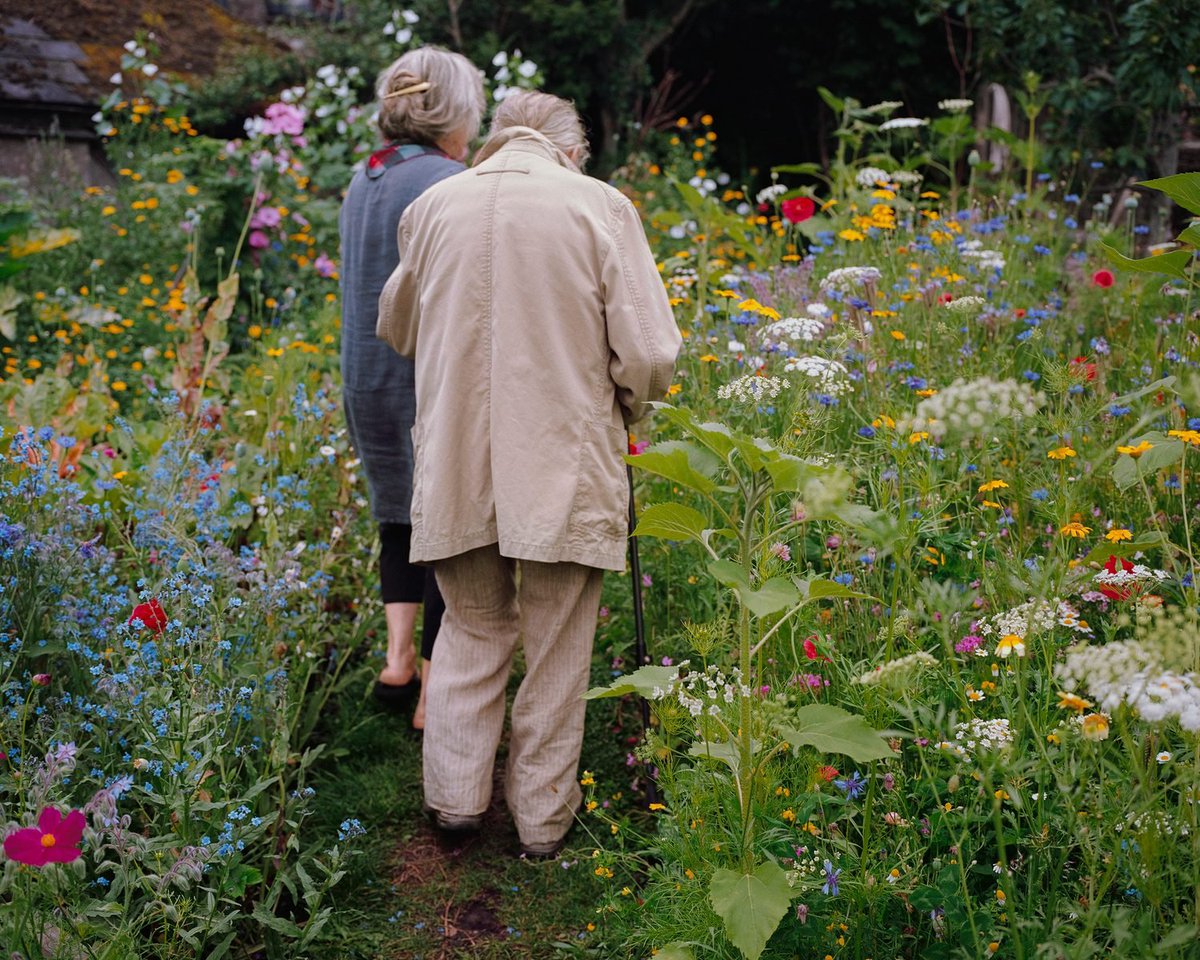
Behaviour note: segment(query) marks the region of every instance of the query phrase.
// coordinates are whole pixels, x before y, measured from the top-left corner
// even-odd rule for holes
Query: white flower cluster
[[[886,171],[877,167],[870,166],[860,169],[855,176],[855,180],[859,187],[868,188],[892,182],[891,175]]]
[[[781,378],[746,375],[718,388],[717,394],[720,399],[733,399],[743,403],[758,403],[764,398],[775,399],[782,390],[790,386],[789,382]]]
[[[667,282],[669,286],[679,289],[688,290],[696,284],[698,277],[696,270],[692,268],[683,268],[678,270],[669,278]]]
[[[807,385],[812,390],[834,396],[839,396],[853,391],[853,384],[849,378],[847,369],[842,363],[817,356],[807,355],[788,359],[785,364],[785,372],[798,372],[809,378],[813,382]]]
[[[826,304],[819,302],[812,302],[807,304],[805,309],[809,316],[813,317],[820,320],[826,320],[832,315],[832,311]]]
[[[413,38],[413,26],[420,20],[419,15],[409,9],[393,11],[388,23],[382,29],[383,35],[393,37],[396,43],[400,45],[408,44]]]
[[[1162,651],[1140,640],[1113,642],[1100,647],[1084,645],[1073,649],[1054,673],[1069,691],[1077,687],[1086,690],[1096,701],[1099,708],[1111,713],[1123,703],[1137,711],[1146,722],[1154,723],[1175,718],[1184,730],[1200,733],[1200,676],[1193,672],[1177,672],[1163,662]]]
[[[912,129],[927,126],[929,122],[928,119],[909,117],[897,117],[886,120],[878,129],[881,131],[890,131],[896,129]]]
[[[824,324],[814,316],[801,318],[793,317],[785,318],[770,324],[764,329],[765,336],[770,340],[779,342],[788,341],[802,341],[809,342],[819,339],[824,332]]]
[[[938,102],[939,109],[951,113],[961,113],[966,111],[974,105],[974,100],[963,98],[950,98]]]
[[[1011,379],[998,381],[986,376],[969,381],[959,378],[938,393],[921,401],[912,416],[897,426],[904,432],[922,431],[926,430],[939,436],[950,434],[965,438],[985,432],[993,424],[1033,416],[1041,403],[1041,397],[1035,393],[1029,385]]]
[[[878,282],[882,275],[878,268],[867,266],[852,266],[833,270],[821,280],[820,289],[824,296],[831,291],[836,291],[844,295],[858,292],[865,284]]]
[[[1187,823],[1177,819],[1164,811],[1143,811],[1128,813],[1124,822],[1118,822],[1113,826],[1114,832],[1121,833],[1126,830],[1137,835],[1153,835],[1165,838],[1174,837],[1187,837],[1190,831]]]
[[[715,665],[709,665],[704,672],[695,672],[673,678],[665,689],[656,687],[652,690],[650,699],[659,700],[674,698],[695,718],[705,713],[715,716],[719,715],[722,705],[732,705],[738,696],[751,696],[752,690],[742,683],[741,670],[735,667],[727,678]],[[689,661],[682,661],[679,665],[681,670],[688,666]]]
[[[955,728],[955,739],[951,741],[942,741],[936,745],[941,749],[946,750],[963,759],[967,759],[974,753],[980,751],[999,751],[1011,745],[1013,741],[1013,734],[1008,719],[991,719],[974,718],[968,721],[957,724]]]
[[[944,308],[951,313],[965,317],[977,315],[986,305],[986,299],[978,296],[964,296],[949,301],[944,304]]]
[[[903,686],[911,682],[916,673],[927,667],[936,666],[939,661],[931,653],[919,651],[882,664],[857,678],[856,682],[862,685],[892,687]]]
[[[756,195],[756,203],[760,204],[767,204],[774,203],[779,197],[788,192],[788,188],[785,184],[774,183],[759,191]]]
[[[962,242],[959,246],[959,252],[962,257],[976,262],[980,269],[987,270],[1003,270],[1006,264],[1005,258],[1001,252],[983,247],[982,241],[974,239]]]
[[[892,182],[899,185],[915,185],[919,183],[924,179],[923,175],[917,171],[904,170],[895,170],[891,175]]]
[[[1148,581],[1159,582],[1168,579],[1169,575],[1164,571],[1157,569],[1152,569],[1142,564],[1136,564],[1129,570],[1119,569],[1111,573],[1107,570],[1102,570],[1095,575],[1094,580],[1099,584],[1116,587],[1123,587]]]
[[[1080,619],[1078,611],[1069,603],[1057,598],[1049,600],[1034,598],[1011,609],[981,621],[976,628],[981,637],[1015,635],[1024,639],[1049,632],[1057,626],[1063,626],[1085,635],[1092,633],[1089,626]]]

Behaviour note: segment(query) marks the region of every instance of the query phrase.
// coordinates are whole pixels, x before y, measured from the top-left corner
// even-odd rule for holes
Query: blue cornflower
[[[834,786],[846,794],[847,798],[852,800],[855,799],[864,792],[866,784],[866,778],[860,772],[856,771],[848,777],[834,780]]]
[[[838,895],[838,882],[840,878],[841,870],[833,868],[831,860],[824,860],[824,868],[825,882],[822,887],[822,892],[827,895],[832,896]]]
[[[1036,489],[1030,494],[1031,498],[1037,501],[1044,501],[1048,499],[1049,495],[1048,491],[1044,487]]]

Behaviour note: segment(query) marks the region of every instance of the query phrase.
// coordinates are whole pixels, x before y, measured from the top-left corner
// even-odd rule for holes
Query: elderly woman
[[[412,558],[433,563],[447,605],[430,680],[424,755],[425,802],[442,830],[475,830],[490,801],[495,757],[503,726],[507,677],[518,636],[524,645],[526,669],[512,708],[506,796],[525,856],[548,857],[560,849],[582,794],[576,777],[584,726],[584,702],[603,571],[625,568],[627,529],[626,428],[667,391],[681,339],[636,208],[618,191],[581,173],[588,145],[572,104],[547,94],[521,92],[503,100],[473,170],[432,187],[408,209],[399,228],[400,262],[380,300],[379,334],[404,355],[415,356],[417,405]]]
[[[426,677],[442,603],[431,573],[410,563],[410,509],[413,461],[410,431],[414,420],[414,363],[399,356],[375,337],[379,294],[397,262],[396,227],[409,204],[432,185],[462,170],[469,143],[478,131],[485,105],[480,72],[462,55],[427,46],[406,53],[382,72],[377,83],[380,131],[385,143],[353,178],[341,209],[342,367],[345,412],[351,439],[362,461],[374,519],[378,522],[381,544],[380,573],[387,628],[387,658],[375,688],[377,698],[390,705],[408,706],[420,691],[412,726],[423,728],[425,689],[417,668],[414,635],[418,605],[425,599],[425,625],[422,638],[423,671]]]

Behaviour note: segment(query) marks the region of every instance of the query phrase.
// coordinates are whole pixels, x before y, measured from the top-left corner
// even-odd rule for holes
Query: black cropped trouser
[[[410,524],[380,523],[379,531],[381,545],[380,562],[380,576],[383,603],[423,603],[423,618],[421,642],[421,654],[424,659],[431,659],[434,644],[445,609],[445,604],[437,585],[432,566],[416,565],[409,560],[412,529]]]

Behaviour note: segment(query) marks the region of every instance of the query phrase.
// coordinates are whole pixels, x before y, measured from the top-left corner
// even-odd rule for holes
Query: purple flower
[[[822,887],[822,892],[827,895],[832,896],[837,896],[839,891],[838,883],[842,869],[834,869],[830,860],[824,860],[824,868],[825,882]]]
[[[852,800],[855,799],[863,793],[866,783],[866,779],[860,772],[856,771],[848,777],[834,780],[834,786],[846,794],[847,798]]]

